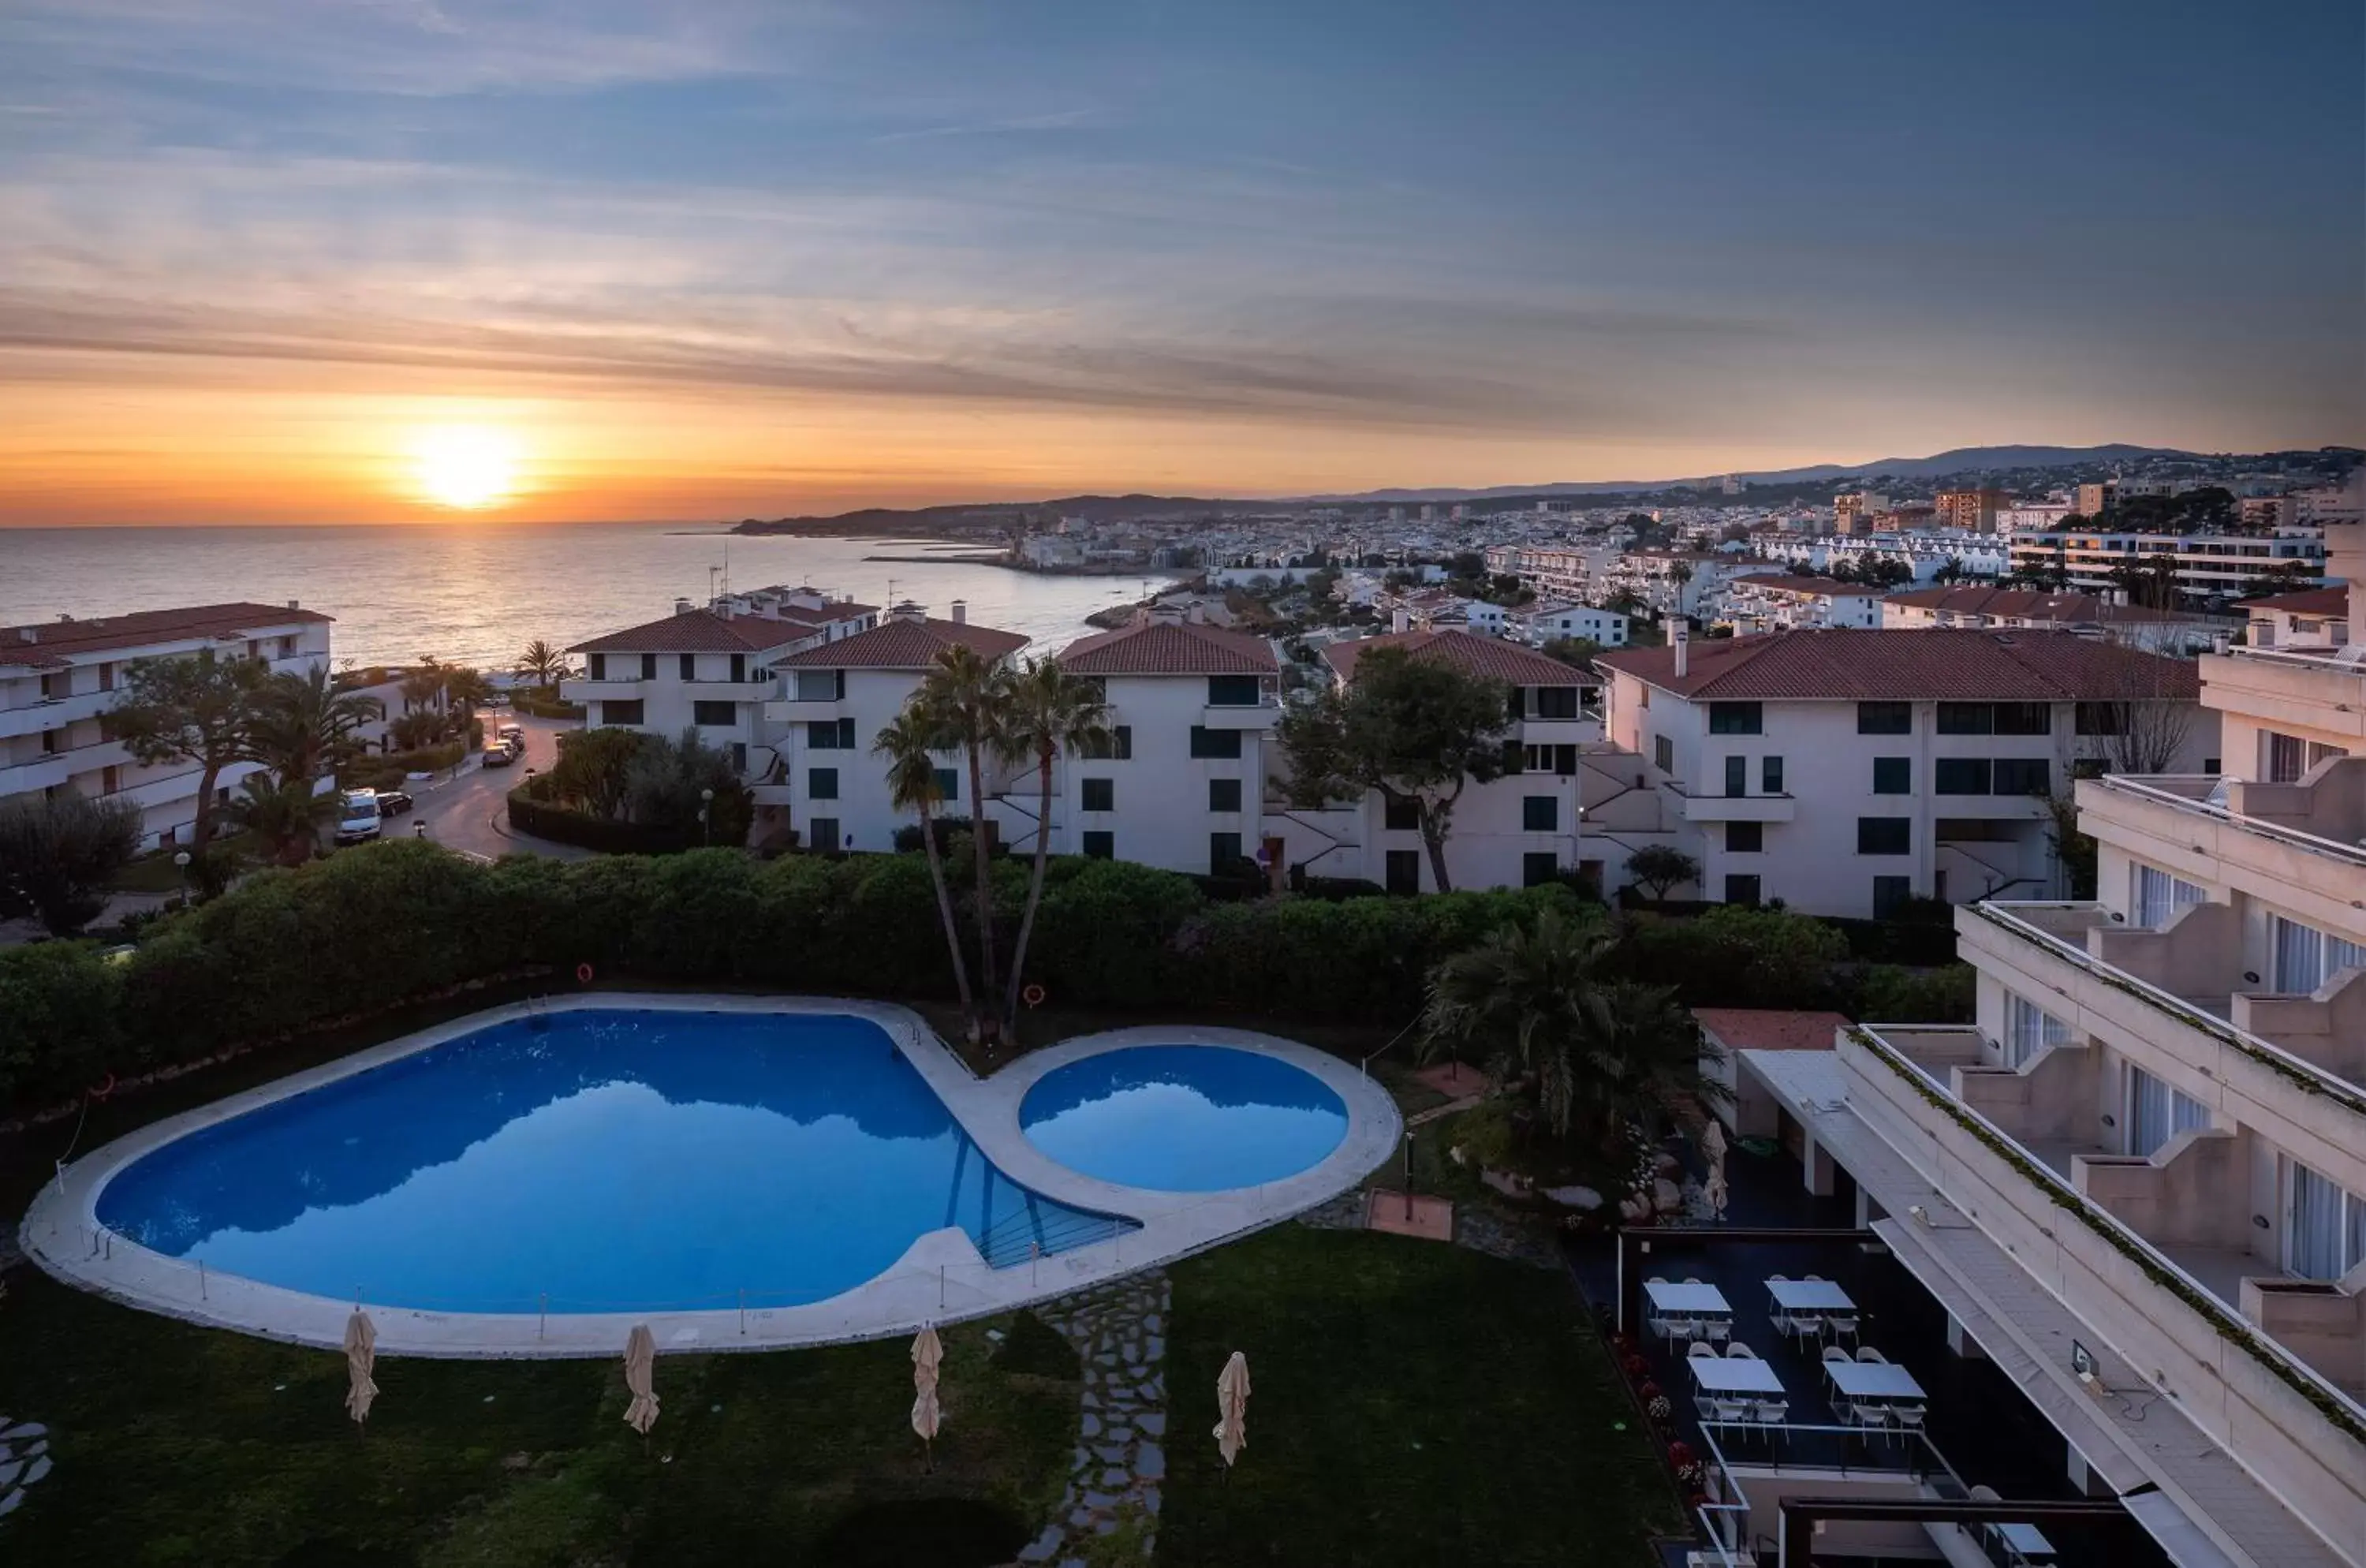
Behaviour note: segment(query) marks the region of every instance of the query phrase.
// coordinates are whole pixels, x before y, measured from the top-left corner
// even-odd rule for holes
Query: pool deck
[[[21,1225],[23,1250],[50,1273],[73,1285],[169,1316],[328,1348],[341,1347],[348,1315],[357,1303],[371,1314],[380,1355],[490,1359],[621,1356],[630,1328],[646,1322],[661,1351],[757,1350],[907,1335],[925,1325],[1000,1314],[1177,1259],[1302,1213],[1355,1186],[1396,1151],[1403,1123],[1391,1094],[1352,1065],[1298,1043],[1245,1031],[1182,1026],[1135,1027],[1074,1039],[1029,1054],[981,1079],[911,1010],[893,1004],[837,998],[593,993],[494,1008],[323,1065],[142,1128],[76,1161],[41,1190]],[[95,1210],[106,1182],[136,1159],[186,1134],[490,1026],[536,1014],[592,1010],[862,1017],[884,1030],[989,1160],[1015,1181],[1056,1202],[1136,1221],[1140,1230],[1000,1270],[986,1265],[964,1232],[953,1227],[921,1235],[891,1269],[848,1292],[807,1305],[715,1311],[533,1314],[446,1313],[325,1298],[217,1272],[151,1251],[100,1225]],[[1140,1044],[1210,1044],[1254,1051],[1296,1065],[1331,1088],[1348,1108],[1348,1128],[1339,1146],[1305,1172],[1257,1186],[1214,1192],[1163,1192],[1101,1182],[1050,1159],[1020,1129],[1022,1098],[1043,1075],[1091,1055]]]

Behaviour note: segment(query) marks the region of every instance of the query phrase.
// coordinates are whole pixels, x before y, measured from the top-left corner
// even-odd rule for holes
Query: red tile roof
[[[1888,594],[1884,602],[1959,615],[2079,624],[2131,623],[2177,621],[2198,618],[2183,613],[2173,614],[2144,606],[2116,604],[2097,594],[2079,592],[2049,592],[1975,585],[1920,590]]]
[[[132,613],[110,616],[56,620],[0,628],[0,665],[33,668],[61,667],[73,657],[197,639],[239,640],[264,629],[303,624],[329,624],[334,617],[293,606],[237,603]]]
[[[1691,1012],[1705,1032],[1729,1050],[1833,1050],[1835,1031],[1850,1027],[1850,1020],[1836,1012],[1731,1008],[1694,1008]]]
[[[810,624],[750,615],[724,617],[704,609],[695,609],[571,646],[568,652],[634,652],[673,653],[765,651],[815,636],[817,628]]]
[[[1719,700],[1874,700],[2064,701],[2132,698],[2198,699],[2198,668],[2192,660],[2161,658],[2065,630],[1927,629],[1799,629],[1732,638],[1694,639],[1684,677],[1674,676],[1673,648],[1628,649],[1595,656],[1595,664],[1690,698]]]
[[[2348,589],[2346,583],[2244,601],[2240,608],[2247,611],[2267,609],[2294,615],[2341,615],[2347,613]]]
[[[1275,674],[1279,666],[1267,640],[1254,635],[1193,623],[1151,622],[1080,638],[1058,653],[1056,661],[1070,673],[1093,676],[1140,675]]]
[[[1005,657],[1028,644],[1026,636],[968,623],[935,619],[917,620],[891,617],[872,628],[777,661],[780,668],[922,670],[930,666],[942,649],[956,645],[967,647],[990,659]]]
[[[1453,664],[1466,672],[1519,686],[1598,685],[1593,675],[1513,642],[1454,630],[1395,633],[1328,645],[1322,654],[1343,680],[1353,681],[1357,665],[1367,651],[1391,648],[1402,649],[1413,659],[1440,660]]]

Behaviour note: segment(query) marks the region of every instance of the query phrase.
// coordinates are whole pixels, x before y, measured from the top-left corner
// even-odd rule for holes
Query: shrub
[[[1693,919],[1675,919],[1640,916],[1629,919],[1620,954],[1639,980],[1676,987],[1686,1004],[1781,1008],[1837,1008],[1842,1002],[1834,967],[1850,955],[1846,938],[1822,920],[1785,911],[1720,905]]]
[[[1937,968],[1913,969],[1889,964],[1869,966],[1859,978],[1856,1001],[1849,1015],[1861,1021],[1885,1022],[1969,1023],[1976,1019],[1976,971],[1969,964],[1952,963]]]
[[[463,761],[467,751],[458,741],[416,749],[354,757],[342,763],[337,770],[338,784],[344,788],[393,789],[400,787],[411,773],[431,773],[454,767]]]
[[[511,705],[514,712],[548,719],[580,721],[587,716],[582,705],[554,698],[546,698],[521,690],[512,694]]]
[[[124,966],[106,961],[96,944],[84,942],[54,942],[0,949],[0,1105],[62,1099],[102,1080],[119,1050],[123,1016],[122,980]]]

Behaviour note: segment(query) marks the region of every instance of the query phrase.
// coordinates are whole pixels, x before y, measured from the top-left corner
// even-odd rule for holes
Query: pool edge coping
[[[1392,1095],[1354,1066],[1309,1045],[1260,1032],[1211,1026],[1134,1026],[1060,1041],[979,1076],[910,1008],[873,1000],[806,996],[595,992],[503,1004],[437,1024],[150,1123],[100,1147],[43,1183],[18,1228],[23,1251],[55,1279],[112,1300],[195,1324],[335,1349],[355,1303],[199,1269],[107,1232],[96,1216],[103,1187],[134,1161],[191,1134],[501,1023],[553,1012],[603,1010],[857,1016],[882,1029],[982,1153],[1010,1179],[1059,1204],[1132,1220],[1141,1228],[1020,1266],[991,1269],[958,1228],[922,1233],[889,1269],[838,1295],[794,1307],[558,1314],[445,1313],[366,1303],[383,1355],[456,1359],[539,1359],[619,1355],[633,1325],[648,1324],[661,1353],[772,1349],[880,1338],[1039,1303],[1172,1262],[1303,1213],[1357,1186],[1394,1152],[1403,1126]],[[1348,1125],[1337,1147],[1307,1169],[1273,1182],[1211,1192],[1162,1192],[1103,1182],[1050,1159],[1020,1129],[1019,1110],[1029,1089],[1052,1071],[1089,1056],[1151,1043],[1227,1046],[1282,1059],[1321,1080],[1347,1107]]]

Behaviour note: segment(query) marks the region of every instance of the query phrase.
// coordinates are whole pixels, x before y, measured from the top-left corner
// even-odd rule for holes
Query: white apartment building
[[[1512,618],[1513,631],[1524,641],[1538,647],[1559,638],[1583,638],[1606,648],[1627,646],[1629,639],[1629,618],[1622,614],[1581,604],[1560,602],[1540,604],[1515,613]]]
[[[1718,603],[1730,582],[1752,574],[1774,574],[1780,570],[1766,560],[1710,551],[1654,549],[1623,551],[1603,575],[1596,594],[1604,598],[1621,591],[1635,592],[1656,615],[1700,616],[1704,605]]]
[[[876,607],[828,599],[816,590],[771,588],[727,595],[705,610],[679,600],[674,615],[571,646],[567,651],[584,659],[584,673],[561,682],[561,696],[586,706],[585,728],[620,728],[671,738],[693,728],[704,743],[727,751],[743,780],[762,777],[775,767],[773,735],[765,720],[765,705],[778,691],[773,667],[789,655],[851,637],[877,624]]]
[[[1949,1337],[2003,1364],[2069,1444],[2074,1476],[2091,1495],[2119,1496],[2176,1564],[2366,1564],[2366,602],[2349,602],[2345,646],[2238,649],[2201,659],[2201,700],[2224,722],[2225,770],[2106,776],[2077,784],[2081,828],[2100,844],[2098,897],[2087,902],[1997,899],[1957,910],[1959,951],[1978,971],[1976,1024],[1875,1024],[1842,1034],[1835,1052],[1743,1053],[1738,1126],[1805,1147],[1808,1182],[1824,1190],[1844,1172],[1879,1236],[1949,1311]],[[2366,571],[2366,528],[2329,527],[2338,570]]]
[[[1833,626],[1874,627],[1881,624],[1880,590],[1865,585],[1845,583],[1827,578],[1787,575],[1750,576],[1729,584],[1717,620],[1742,635],[1784,630]]]
[[[107,733],[105,715],[120,698],[127,666],[136,660],[186,656],[211,649],[218,659],[262,659],[274,672],[309,673],[330,666],[332,617],[290,603],[283,607],[238,603],[0,627],[0,799],[73,790],[88,797],[127,797],[142,809],[143,848],[186,841],[194,821],[201,769],[190,762],[143,766]],[[226,804],[260,763],[235,763],[218,775],[217,802]]]
[[[1893,562],[1906,566],[1917,584],[1928,584],[1951,565],[1963,576],[1977,578],[2000,576],[2011,568],[2008,544],[2003,536],[1927,531],[1908,533],[1863,533],[1848,537],[1825,536],[1796,538],[1763,534],[1752,535],[1752,547],[1771,560],[1822,574],[1846,565],[1860,570],[1876,562]]]
[[[1582,848],[1582,754],[1602,733],[1592,699],[1600,687],[1593,676],[1512,643],[1455,632],[1414,631],[1332,644],[1323,651],[1337,682],[1350,685],[1362,657],[1377,649],[1400,648],[1414,659],[1442,660],[1509,687],[1514,718],[1510,738],[1522,769],[1484,784],[1467,784],[1454,807],[1446,852],[1448,877],[1456,890],[1532,885],[1588,868]],[[1436,884],[1412,810],[1393,807],[1376,791],[1362,800],[1313,808],[1293,807],[1285,799],[1286,767],[1276,749],[1268,782],[1267,830],[1281,840],[1280,863],[1314,876],[1367,880],[1398,894],[1436,890]]]
[[[2256,649],[2296,648],[2330,649],[2345,646],[2349,641],[2349,588],[2346,583],[2249,601],[2242,606],[2248,619],[2248,646]]]
[[[2216,724],[2196,705],[2193,665],[2062,632],[1876,631],[1836,628],[1692,642],[1605,655],[1596,662],[1611,676],[1604,716],[1612,746],[1642,761],[1641,778],[1662,795],[1666,818],[1683,826],[1679,843],[1703,863],[1702,896],[1737,904],[1779,899],[1802,913],[1876,918],[1910,896],[1957,902],[2000,895],[2048,896],[2056,890],[2046,795],[2067,792],[2074,775],[2111,766],[2151,741],[2170,750],[2180,770],[2214,766]]]
[[[2215,639],[2238,629],[2232,619],[2183,610],[2164,611],[2125,604],[2125,592],[2114,590],[2100,593],[2057,592],[1967,585],[1895,592],[1881,600],[1879,625],[1886,629],[1924,629],[1934,628],[2071,630],[2157,653],[2192,654],[2212,647]]]
[[[2112,586],[2117,570],[2164,556],[2173,558],[2175,579],[2181,592],[2194,601],[2239,598],[2259,591],[2259,574],[2274,569],[2296,570],[2304,578],[2323,579],[2326,552],[2320,527],[2296,527],[2281,533],[2240,536],[2146,534],[2080,530],[2054,533],[2017,533],[2010,540],[2011,565],[2014,571],[2051,570],[2060,574],[2066,586],[2081,592],[2101,592]]]
[[[958,602],[953,620],[929,619],[919,606],[907,603],[869,628],[776,659],[780,689],[760,705],[775,761],[753,787],[760,838],[789,829],[808,850],[891,852],[896,829],[918,822],[918,815],[893,806],[885,780],[887,761],[871,750],[880,730],[899,714],[941,651],[963,645],[991,660],[1008,659],[1027,644],[1025,636],[969,624]],[[942,752],[938,775],[943,817],[976,818],[964,755]],[[996,787],[989,767],[987,789]]]

